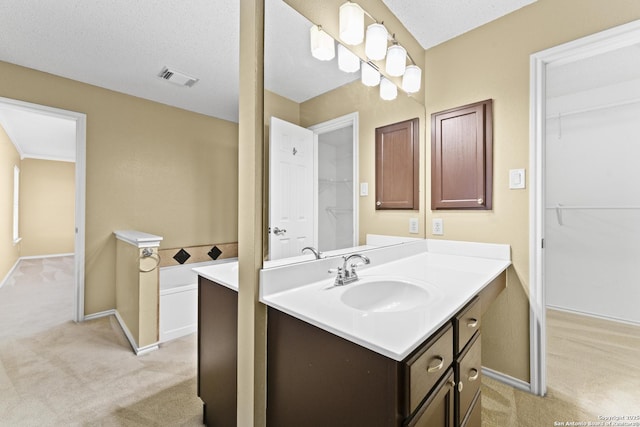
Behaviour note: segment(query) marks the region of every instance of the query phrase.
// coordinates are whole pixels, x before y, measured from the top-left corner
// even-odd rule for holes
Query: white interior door
[[[314,136],[312,131],[274,117],[270,118],[269,188],[269,259],[273,260],[283,258],[300,255],[302,247],[309,246],[315,246],[314,225],[314,186],[313,182],[314,172],[314,150],[313,146]]]

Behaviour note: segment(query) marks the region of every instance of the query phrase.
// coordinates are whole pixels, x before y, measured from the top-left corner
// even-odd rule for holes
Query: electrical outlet
[[[419,223],[418,218],[410,218],[409,221],[409,233],[413,234],[417,234],[419,231]]]
[[[432,234],[435,235],[442,235],[444,234],[443,229],[443,220],[440,218],[433,218],[432,221]]]

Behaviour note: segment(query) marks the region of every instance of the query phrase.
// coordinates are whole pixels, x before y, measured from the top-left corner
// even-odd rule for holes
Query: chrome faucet
[[[311,251],[315,256],[316,259],[320,259],[324,257],[323,256],[322,253],[318,250],[312,247],[308,246],[309,247],[305,247],[300,251],[303,253],[307,250]]]
[[[364,255],[358,254],[354,254],[347,256],[343,256],[344,261],[342,267],[337,267],[337,269],[332,269],[328,272],[338,272],[334,283],[335,286],[342,286],[353,282],[359,280],[356,272],[356,268],[361,265],[370,264],[370,259]],[[349,261],[354,258],[360,259],[363,263],[353,263],[349,264]]]

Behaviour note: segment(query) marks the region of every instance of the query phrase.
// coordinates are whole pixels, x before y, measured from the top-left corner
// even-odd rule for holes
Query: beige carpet
[[[0,425],[5,426],[182,426],[201,425],[202,405],[196,393],[196,354],[197,339],[195,334],[162,345],[160,349],[142,356],[135,356],[119,326],[113,316],[76,324],[71,319],[73,295],[73,258],[65,257],[23,261],[0,292]]]
[[[173,341],[146,355],[135,357],[114,317],[108,317],[77,324],[72,322],[73,258],[66,257],[24,261],[0,291],[0,426],[201,426],[202,405],[196,394],[196,367],[197,339],[196,334]],[[482,398],[483,427],[547,427],[569,422],[598,422],[598,416],[625,415],[640,415],[640,327],[632,326],[554,311],[548,311],[548,396],[540,398],[483,377]]]
[[[606,425],[607,420],[599,417],[621,416],[640,417],[640,327],[552,310],[547,310],[547,369],[548,395],[543,398],[519,391],[491,379],[483,378],[482,396],[483,416],[483,426],[496,426],[540,427],[566,425],[599,424]],[[640,426],[640,418],[617,421],[630,424],[609,424]]]

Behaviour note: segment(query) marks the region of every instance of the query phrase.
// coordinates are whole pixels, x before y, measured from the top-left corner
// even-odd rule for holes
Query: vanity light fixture
[[[364,39],[364,10],[357,4],[349,1],[343,4],[342,5],[339,10],[339,37],[346,45],[358,45],[362,43]]]
[[[375,60],[383,60],[387,52],[388,32],[384,25],[376,22],[368,26],[366,31],[365,52],[368,59]]]
[[[386,66],[386,72],[391,76],[398,77],[403,75],[405,71],[406,67],[407,52],[405,48],[395,42],[395,43],[390,46],[387,51]]]
[[[335,56],[335,48],[334,39],[322,30],[321,26],[313,25],[310,29],[310,44],[312,56],[318,60],[327,61],[332,60]]]
[[[422,73],[420,68],[414,64],[407,66],[404,74],[402,80],[402,89],[409,94],[418,92],[420,90],[421,84]]]
[[[397,95],[397,86],[392,82],[386,78],[382,77],[380,83],[380,97],[384,100],[392,100],[396,99]]]
[[[361,82],[365,85],[370,87],[374,87],[380,84],[381,77],[379,71],[370,64],[368,63],[363,63],[361,67]]]
[[[360,61],[359,57],[352,52],[342,44],[338,43],[338,66],[340,70],[349,73],[357,72],[360,68]]]

